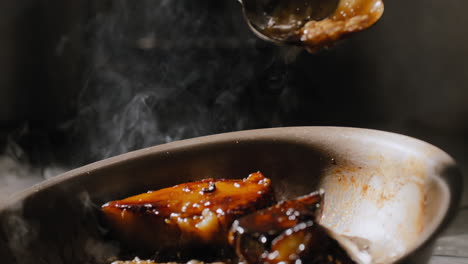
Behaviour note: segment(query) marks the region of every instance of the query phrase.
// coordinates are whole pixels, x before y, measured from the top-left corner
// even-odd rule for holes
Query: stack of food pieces
[[[174,256],[180,255],[173,252],[204,252],[211,257],[220,252],[235,252],[235,258],[239,261],[247,264],[330,263],[354,263],[348,255],[318,222],[323,204],[323,192],[317,192],[292,200],[277,203],[271,181],[258,172],[243,180],[211,179],[182,184],[156,191],[152,191],[117,201],[106,203],[102,208],[105,218],[115,234],[124,241],[130,241],[135,245],[157,252],[169,252]],[[113,262],[117,264],[150,264],[155,262],[136,259],[132,261]],[[190,261],[190,264],[203,263],[198,261]],[[175,257],[173,261],[181,261]]]

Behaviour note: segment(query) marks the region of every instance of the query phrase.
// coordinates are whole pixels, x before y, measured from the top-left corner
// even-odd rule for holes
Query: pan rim
[[[308,135],[312,137],[319,134],[326,134],[331,137],[335,136],[352,137],[359,136],[380,138],[392,140],[399,144],[406,143],[410,144],[417,149],[429,149],[441,157],[442,160],[456,169],[456,172],[447,178],[441,175],[436,175],[437,180],[446,188],[447,196],[447,200],[443,207],[444,211],[438,212],[440,220],[425,234],[421,237],[414,247],[408,248],[408,252],[396,261],[399,262],[409,257],[432,242],[437,235],[446,227],[453,218],[456,209],[460,203],[462,191],[462,178],[458,168],[454,159],[444,151],[433,145],[424,141],[411,137],[395,133],[372,129],[350,127],[328,126],[306,126],[302,127],[289,127],[269,128],[239,131],[205,136],[182,140],[149,147],[133,151],[98,161],[82,166],[46,180],[14,194],[5,200],[0,202],[0,213],[14,207],[22,201],[37,193],[95,170],[108,167],[123,162],[132,162],[132,160],[146,156],[150,156],[155,153],[172,151],[178,149],[186,149],[197,146],[208,144],[223,142],[230,142],[238,140],[267,140],[278,139],[287,140],[287,136],[293,136],[290,140],[307,141],[303,137]]]

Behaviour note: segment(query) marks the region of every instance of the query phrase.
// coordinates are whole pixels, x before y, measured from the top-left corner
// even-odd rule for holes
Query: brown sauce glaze
[[[206,179],[201,181],[182,184],[171,187],[134,196],[121,200],[109,202],[102,206],[102,212],[113,230],[126,240],[155,250],[175,248],[173,249],[207,246],[228,247],[227,235],[232,222],[237,218],[274,204],[275,200],[270,180],[259,173],[253,173],[248,178],[241,180],[224,180]]]
[[[261,210],[241,218],[234,222],[229,235],[229,241],[235,249],[238,256],[248,264],[286,264],[309,263],[313,264],[336,263],[349,264],[354,263],[334,240],[329,236],[324,228],[317,224],[316,219],[320,214],[323,199],[321,193],[313,193],[294,200],[282,202],[266,209]]]
[[[185,252],[195,248],[201,249],[201,259],[206,261],[204,254],[216,255],[222,248],[234,250],[241,264],[299,264],[303,263],[314,264],[350,264],[354,263],[340,246],[317,221],[322,213],[324,192],[316,192],[291,200],[276,203],[270,180],[259,173],[250,174],[248,178],[242,180],[208,179],[179,185],[130,197],[122,200],[113,201],[103,205],[102,210],[111,227],[126,240],[152,249],[161,251],[174,249],[178,252]],[[153,263],[157,262],[136,260],[124,262],[118,261],[113,264]],[[168,260],[182,263],[190,258],[179,259],[173,256]],[[236,258],[231,255],[228,263]],[[190,261],[197,264],[202,262]]]
[[[308,6],[292,9],[291,7],[301,6],[297,4],[291,4],[291,1],[286,1],[289,5],[283,4],[275,6],[275,9],[270,13],[268,22],[264,28],[258,29],[265,35],[279,41],[294,45],[304,46],[308,51],[313,52],[333,46],[339,40],[352,34],[365,30],[377,22],[383,14],[384,10],[384,5],[382,0],[320,0],[313,1],[297,0],[295,1],[304,2]]]

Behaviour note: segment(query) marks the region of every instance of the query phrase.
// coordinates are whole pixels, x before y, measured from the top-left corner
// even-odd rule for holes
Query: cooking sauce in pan
[[[121,200],[107,203],[101,208],[110,227],[122,239],[157,252],[177,252],[189,252],[194,249],[203,254],[215,256],[221,251],[227,252],[226,257],[239,260],[243,263],[251,264],[326,263],[354,263],[336,241],[328,235],[328,231],[317,223],[323,204],[323,192],[317,192],[292,200],[277,203],[270,180],[257,171],[244,180],[220,180],[208,179],[196,182],[182,184],[167,188],[138,195]],[[154,263],[137,259],[133,261],[114,263]],[[172,260],[183,261],[173,257]]]

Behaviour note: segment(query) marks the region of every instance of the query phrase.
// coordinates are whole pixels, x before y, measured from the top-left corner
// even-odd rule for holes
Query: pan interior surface
[[[441,224],[456,200],[454,186],[459,174],[452,159],[442,151],[426,143],[407,137],[389,133],[362,129],[311,127],[256,130],[217,135],[176,142],[133,152],[92,164],[69,172],[48,181],[14,197],[0,207],[0,254],[6,263],[108,263],[117,257],[129,256],[123,244],[107,238],[107,228],[100,218],[99,206],[108,201],[185,182],[208,178],[245,178],[250,172],[261,171],[271,179],[279,199],[291,198],[323,188],[325,192],[325,204],[321,223],[340,235],[344,236],[372,257],[373,263],[390,263],[408,256],[427,241]]]

